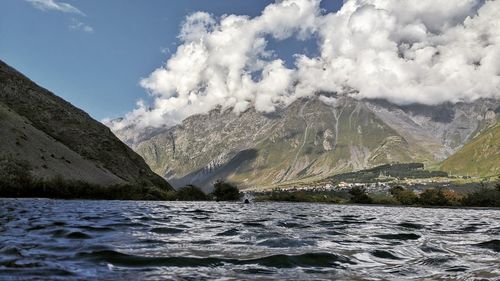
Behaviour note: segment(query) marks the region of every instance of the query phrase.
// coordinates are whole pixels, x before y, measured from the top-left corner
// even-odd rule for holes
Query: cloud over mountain
[[[120,120],[107,123],[116,130],[132,124],[140,128],[176,124],[189,115],[206,112],[216,106],[231,107],[237,114],[252,106],[263,112],[273,112],[276,107],[289,104],[298,98],[323,91],[351,95],[357,98],[382,98],[398,104],[418,103],[435,104],[446,102],[470,101],[482,97],[500,98],[500,1],[466,0],[435,1],[431,0],[408,1],[390,0],[347,0],[338,12],[327,12],[321,9],[319,0],[284,0],[268,5],[260,16],[228,15],[217,17],[204,12],[197,12],[188,16],[182,26],[179,35],[181,43],[165,64],[139,82],[151,95],[154,101],[150,104],[140,100],[135,109]],[[277,40],[292,38],[300,40],[312,40],[317,43],[318,55],[295,54],[294,67],[290,68],[267,46],[270,38]]]

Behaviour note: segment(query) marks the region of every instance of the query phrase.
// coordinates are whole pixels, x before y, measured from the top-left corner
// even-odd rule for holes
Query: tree
[[[449,205],[449,203],[441,189],[425,189],[420,195],[419,202],[423,205],[442,206]]]
[[[192,185],[188,185],[186,186],[181,188],[176,192],[176,196],[174,197],[178,200],[185,201],[203,201],[207,200],[207,196],[206,195],[199,187]]]
[[[349,192],[349,193],[351,196],[351,201],[354,203],[368,204],[372,203],[372,199],[368,196],[364,187],[353,187]]]
[[[454,190],[450,189],[444,189],[442,192],[444,196],[448,203],[454,206],[456,206],[460,205],[463,200],[463,195],[459,193]]]
[[[235,186],[229,183],[223,182],[222,180],[218,180],[214,185],[214,190],[212,193],[216,201],[236,201],[240,199],[241,195],[238,188]]]
[[[474,192],[469,194],[462,199],[462,204],[466,206],[470,206],[493,207],[500,207],[500,184],[497,184],[495,188],[482,188]]]
[[[412,191],[414,190],[404,188],[400,186],[392,187],[389,191],[394,198],[402,204],[405,205],[412,205],[417,204],[419,199],[417,195]]]

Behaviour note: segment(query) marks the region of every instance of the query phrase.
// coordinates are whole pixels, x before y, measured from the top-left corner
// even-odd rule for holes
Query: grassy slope
[[[9,156],[19,160],[27,161],[31,167],[31,173],[37,178],[53,178],[60,176],[67,180],[79,180],[94,184],[112,185],[125,183],[124,181],[104,168],[98,166],[93,162],[84,158],[61,143],[56,141],[48,135],[34,127],[29,121],[8,108],[0,102],[0,156]]]
[[[485,131],[468,143],[442,163],[441,169],[457,175],[463,175],[478,176],[482,177],[496,175],[500,174],[500,124],[498,121],[495,125]]]

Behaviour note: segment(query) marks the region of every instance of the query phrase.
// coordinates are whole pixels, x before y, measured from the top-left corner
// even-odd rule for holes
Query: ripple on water
[[[251,259],[206,258],[194,257],[150,257],[127,254],[111,250],[105,250],[101,251],[78,253],[78,257],[104,261],[113,265],[137,267],[160,266],[189,267],[207,267],[222,266],[223,264],[246,265],[259,265],[277,268],[306,267],[339,267],[343,264],[357,264],[346,256],[344,256],[328,253],[308,253],[296,255],[288,255],[280,254]]]
[[[333,226],[335,225],[336,221],[322,220],[321,221],[314,223],[317,225],[328,227]]]
[[[500,240],[495,239],[493,240],[487,241],[476,244],[476,246],[483,248],[492,250],[496,252],[500,252]]]
[[[20,249],[14,246],[6,246],[1,248],[0,249],[0,255],[5,256],[9,256],[22,257],[22,255]]]
[[[434,257],[430,257],[419,260],[418,263],[423,265],[432,266],[440,266],[452,260],[453,260],[453,258],[445,256],[436,256]]]
[[[215,234],[217,235],[215,236],[235,236],[239,234],[239,230],[235,228],[230,228],[232,229],[229,229],[223,232]]]
[[[468,270],[470,268],[466,266],[453,266],[451,267],[446,269],[447,272],[463,272]]]
[[[447,252],[439,248],[427,245],[424,245],[420,246],[420,248],[421,250],[427,253],[444,253]]]
[[[113,231],[114,229],[109,227],[91,226],[86,225],[82,225],[77,227],[80,229],[87,230],[87,231],[100,232],[106,232]]]
[[[212,240],[195,240],[191,242],[192,244],[207,245],[211,244],[215,244],[216,242]]]
[[[415,240],[420,238],[420,235],[419,235],[412,233],[399,233],[397,234],[384,234],[374,235],[374,236],[382,239],[393,240]]]
[[[335,235],[333,236],[340,235],[344,235],[346,234],[338,231],[333,230],[329,230],[329,231],[324,232],[329,235]]]
[[[183,229],[167,227],[155,227],[157,228],[152,228],[151,231],[152,232],[160,234],[178,234],[184,232],[184,230]]]
[[[279,203],[257,203],[250,206],[232,203],[198,202],[96,201],[32,200],[0,199],[0,280],[132,280],[181,279],[190,280],[231,278],[241,280],[255,279],[298,280],[359,280],[370,278],[375,280],[424,279],[454,280],[466,277],[472,280],[500,280],[498,265],[500,223],[498,210],[463,210],[331,205],[325,204]]]
[[[135,222],[117,222],[115,223],[110,223],[105,225],[105,227],[118,228],[127,228],[142,227],[146,227],[149,225],[147,224]]]
[[[85,233],[77,231],[73,231],[75,232],[71,232],[64,236],[67,238],[70,239],[89,239],[93,237]]]
[[[387,259],[397,260],[401,260],[401,258],[395,255],[388,251],[382,250],[375,250],[371,252],[372,255],[378,258]]]
[[[276,224],[281,227],[292,228],[309,228],[310,226],[298,223],[283,221],[281,221]]]
[[[201,214],[208,213],[213,213],[213,211],[199,209],[195,209],[193,210],[189,210],[186,212],[191,213]]]
[[[311,240],[300,239],[280,238],[270,238],[272,239],[267,239],[256,244],[259,246],[264,246],[272,248],[294,248],[299,247],[312,246],[316,244],[316,242]]]
[[[423,229],[424,227],[424,226],[420,224],[407,222],[402,222],[404,223],[400,223],[397,225],[404,228],[419,229]]]
[[[259,222],[244,222],[242,223],[244,226],[251,227],[257,227],[262,228],[260,227],[265,227],[265,225]]]

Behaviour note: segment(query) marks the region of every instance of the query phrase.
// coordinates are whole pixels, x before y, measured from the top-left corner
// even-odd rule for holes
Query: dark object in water
[[[247,199],[245,199],[244,202],[244,204],[248,204],[251,202]]]

